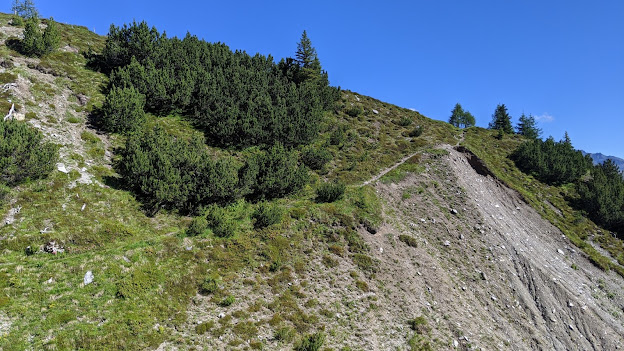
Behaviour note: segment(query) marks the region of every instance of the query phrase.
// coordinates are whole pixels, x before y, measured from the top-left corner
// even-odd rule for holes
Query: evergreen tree
[[[133,87],[127,88],[120,88],[114,87],[106,97],[102,107],[102,119],[101,123],[103,128],[110,132],[115,132],[125,134],[130,134],[134,131],[140,128],[145,121],[145,115],[144,111],[145,97]]]
[[[43,141],[43,135],[39,130],[32,127],[27,123],[19,121],[4,121],[0,118],[0,185],[5,184],[11,186],[18,184],[28,179],[38,179],[46,176],[54,170],[57,157],[58,146]]]
[[[21,43],[21,47],[22,53],[28,56],[39,56],[44,52],[43,37],[41,31],[39,27],[39,20],[35,17],[30,17],[26,22],[23,34],[25,35]]]
[[[42,35],[39,25],[39,20],[35,17],[31,17],[26,22],[24,33],[24,37],[21,43],[21,49],[24,54],[28,56],[41,56],[52,52],[57,49],[60,41],[60,34],[59,34],[56,22],[51,18],[47,21],[48,25]]]
[[[37,18],[39,17],[38,11],[36,8],[33,0],[13,0],[12,11],[17,15],[24,19]]]
[[[519,122],[516,128],[518,134],[522,135],[530,139],[535,139],[539,138],[541,133],[541,129],[537,128],[535,119],[530,113],[528,117],[523,113],[519,119]]]
[[[459,127],[464,114],[464,110],[463,109],[459,103],[457,103],[454,108],[451,112],[451,115],[449,119],[448,123],[456,127]]]
[[[457,103],[454,108],[451,112],[452,113],[449,119],[449,123],[456,127],[461,127],[465,128],[470,127],[475,125],[475,119],[473,115],[469,112],[464,110],[461,105]]]
[[[54,51],[59,47],[60,41],[60,35],[57,24],[52,18],[47,20],[47,26],[44,31],[42,38],[43,54],[50,53]]]
[[[312,46],[311,41],[308,37],[306,31],[304,30],[301,37],[300,41],[297,46],[296,55],[296,60],[300,67],[304,68],[308,68],[314,65],[318,59],[316,49]]]
[[[476,122],[474,116],[468,111],[464,111],[464,113],[461,119],[460,124],[463,128],[466,128],[474,126]]]
[[[503,104],[499,104],[496,108],[494,115],[492,116],[492,120],[489,125],[489,129],[500,130],[504,133],[511,134],[513,133],[513,128],[511,122],[511,117],[507,111],[507,107]]]

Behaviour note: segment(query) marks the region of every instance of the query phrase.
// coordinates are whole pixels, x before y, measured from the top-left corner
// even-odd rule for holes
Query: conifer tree
[[[465,128],[470,127],[475,125],[475,119],[473,115],[469,112],[464,110],[461,105],[457,103],[454,108],[451,112],[452,113],[449,119],[449,123],[456,127],[461,127]]]
[[[39,16],[38,11],[35,6],[34,1],[30,0],[22,0],[24,1],[17,0],[13,0],[12,11],[17,15],[24,19],[36,18]]]
[[[448,123],[456,127],[459,127],[462,118],[464,113],[463,109],[459,103],[457,103],[451,112],[451,115],[449,119]]]
[[[460,126],[463,126],[461,127],[466,128],[474,126],[476,122],[474,116],[468,111],[464,111],[464,113],[460,121]]]
[[[513,133],[513,128],[511,124],[511,117],[507,111],[507,107],[503,104],[499,104],[496,108],[494,115],[492,116],[492,120],[489,125],[489,129],[500,130],[504,133],[511,134]]]
[[[519,122],[516,128],[518,134],[522,135],[530,139],[535,139],[539,138],[541,133],[541,129],[537,128],[535,119],[530,113],[528,117],[524,113],[519,117]]]

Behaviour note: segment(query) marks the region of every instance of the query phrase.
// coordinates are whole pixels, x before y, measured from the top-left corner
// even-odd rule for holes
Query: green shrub
[[[412,330],[417,332],[417,333],[422,335],[423,334],[429,331],[429,327],[427,326],[427,322],[424,316],[418,316],[418,317],[408,320],[408,324]]]
[[[325,182],[320,185],[316,190],[316,201],[322,203],[327,203],[336,201],[342,198],[344,194],[346,187],[344,183],[340,182]]]
[[[101,110],[101,124],[104,129],[110,132],[115,132],[123,134],[129,134],[141,128],[146,119],[144,111],[145,97],[132,87],[128,88],[121,88],[113,87],[107,95]]]
[[[208,227],[208,222],[205,216],[199,216],[193,218],[186,231],[187,236],[196,236],[202,234]]]
[[[325,334],[320,332],[315,333],[307,335],[302,338],[295,346],[294,351],[316,351],[320,350],[320,349],[323,344],[325,340]]]
[[[57,157],[58,146],[43,141],[43,136],[41,132],[25,123],[20,121],[0,121],[0,182],[10,186],[16,185],[28,179],[38,179],[46,176],[54,170]]]
[[[227,210],[221,207],[216,205],[212,205],[209,209],[207,216],[207,221],[208,225],[212,230],[214,235],[218,237],[225,238],[232,237],[236,232],[236,224],[234,220],[230,216]]]
[[[298,159],[295,152],[287,150],[282,144],[278,143],[273,146],[266,151],[253,154],[241,170],[241,182],[246,191],[253,198],[258,199],[268,199],[281,197],[294,192],[302,188],[308,180],[308,171],[304,166],[298,164]]]
[[[352,117],[356,117],[360,115],[362,113],[362,109],[359,107],[353,106],[353,107],[346,109],[345,112],[348,115]]]
[[[235,297],[231,295],[229,295],[219,302],[219,306],[223,307],[227,307],[232,305],[235,301]]]
[[[402,234],[400,235],[399,236],[399,240],[411,247],[417,247],[418,245],[417,240],[413,237],[408,235]]]
[[[290,327],[286,326],[280,328],[275,332],[274,339],[278,341],[286,342],[290,342],[293,340],[295,333],[294,329]]]
[[[408,135],[413,138],[418,137],[423,133],[423,127],[421,126],[417,126],[411,131],[410,131]]]
[[[254,222],[254,228],[258,229],[267,227],[280,222],[283,214],[283,210],[276,204],[269,203],[265,202],[260,202],[257,206],[255,211],[253,212],[252,217],[255,221]]]
[[[195,332],[200,335],[205,333],[213,328],[215,323],[213,322],[215,321],[208,321],[198,324],[195,328]]]
[[[218,275],[212,274],[204,279],[200,285],[199,290],[200,294],[208,295],[214,293],[219,290],[219,285],[220,279]]]
[[[321,147],[315,147],[311,145],[303,149],[301,156],[302,162],[312,170],[320,170],[324,167],[327,162],[331,161],[333,155],[329,151]]]
[[[394,122],[400,126],[405,127],[406,127],[412,124],[413,120],[408,117],[403,116],[397,121]]]
[[[335,130],[334,129],[330,135],[330,144],[333,145],[338,145],[343,144],[346,138],[347,126],[343,125],[339,125]]]

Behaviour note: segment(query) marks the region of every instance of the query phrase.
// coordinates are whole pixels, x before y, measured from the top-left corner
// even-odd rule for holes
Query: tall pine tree
[[[507,111],[507,107],[503,104],[499,104],[496,108],[494,115],[492,116],[492,120],[489,125],[489,129],[500,130],[504,133],[511,134],[513,133],[513,128],[511,122],[511,117]]]
[[[541,129],[537,128],[535,119],[530,113],[528,117],[524,113],[519,117],[519,122],[516,128],[518,134],[522,135],[530,139],[535,139],[539,138],[541,133]]]

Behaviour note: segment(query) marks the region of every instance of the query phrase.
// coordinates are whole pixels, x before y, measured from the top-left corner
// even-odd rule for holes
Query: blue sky
[[[134,20],[144,20],[171,35],[182,36],[188,31],[208,41],[222,41],[234,49],[241,49],[251,53],[272,54],[275,59],[293,55],[302,31],[306,29],[333,84],[404,107],[413,108],[431,118],[447,120],[455,103],[459,102],[476,117],[478,126],[487,126],[497,104],[505,103],[515,122],[522,112],[536,116],[545,136],[552,135],[559,141],[567,130],[575,147],[589,151],[624,157],[624,0],[581,1],[577,0],[369,1],[186,1],[54,1],[34,0],[42,15],[61,22],[84,25],[100,34],[106,34],[111,23],[119,25]],[[4,12],[11,9],[7,0]]]

